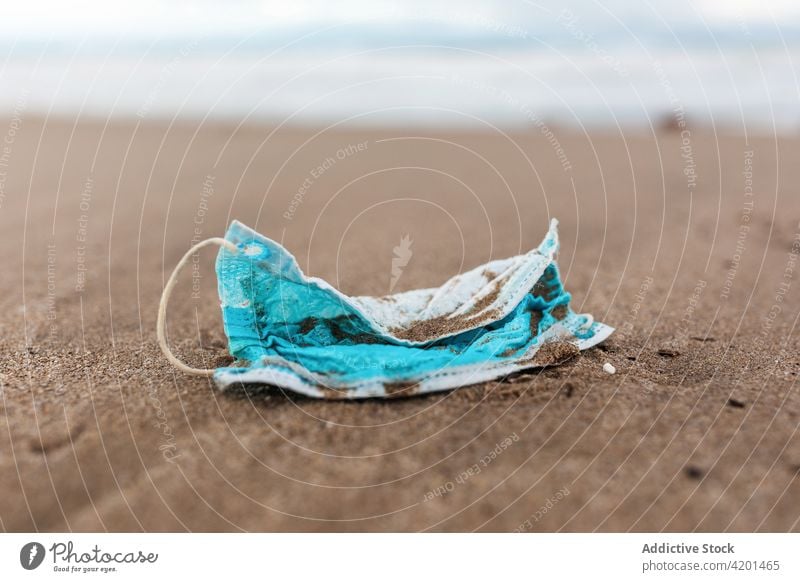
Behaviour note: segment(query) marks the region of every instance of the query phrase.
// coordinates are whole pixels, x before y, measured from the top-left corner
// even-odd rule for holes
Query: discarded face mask
[[[441,391],[496,379],[524,369],[557,364],[606,339],[614,328],[593,321],[593,317],[574,313],[569,307],[570,295],[563,288],[554,258],[558,248],[557,221],[553,218],[548,234],[536,250],[504,260],[495,260],[451,279],[438,288],[417,290],[381,297],[348,297],[320,278],[305,277],[293,256],[280,245],[234,220],[224,238],[207,239],[190,249],[176,267],[164,290],[158,315],[158,338],[162,351],[174,366],[190,374],[210,375],[221,390],[238,383],[273,385],[312,397],[347,399],[403,396]],[[166,306],[179,272],[197,250],[209,244],[220,244],[216,267],[223,319],[231,355],[237,359],[237,366],[206,370],[192,368],[177,360],[168,347],[165,335]]]

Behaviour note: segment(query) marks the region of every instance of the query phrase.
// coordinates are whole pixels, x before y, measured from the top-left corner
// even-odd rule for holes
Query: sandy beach
[[[797,319],[800,312],[800,138],[734,134],[708,127],[627,131],[524,127],[516,131],[307,128],[165,122],[44,120],[24,116],[0,121],[0,219],[5,238],[0,298],[0,529],[9,531],[800,531],[800,412]],[[259,388],[218,392],[207,378],[188,377],[170,367],[155,344],[156,310],[165,279],[193,241],[221,235],[236,218],[292,250],[306,273],[324,278],[351,295],[379,294],[432,286],[484,262],[525,252],[539,243],[552,216],[560,220],[561,250],[558,260],[574,308],[618,329],[608,341],[563,365],[442,394],[388,401],[326,402]],[[229,364],[213,272],[214,253],[208,249],[182,278],[169,309],[169,338],[175,351],[192,366],[211,367]],[[393,283],[393,248],[409,236],[414,254]],[[613,376],[601,370],[606,361],[618,370]]]

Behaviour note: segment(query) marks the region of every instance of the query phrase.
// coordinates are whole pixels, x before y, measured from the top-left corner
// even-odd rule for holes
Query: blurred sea
[[[323,125],[407,124],[517,128],[543,123],[595,126],[664,124],[670,115],[684,115],[691,122],[739,131],[743,128],[794,132],[800,128],[800,13],[792,5],[677,1],[666,7],[641,3],[572,1],[541,5],[509,0],[497,3],[414,2],[397,5],[347,3],[351,12],[314,11],[313,1],[305,12],[271,13],[270,3],[234,2],[230,8],[209,4],[182,18],[180,13],[131,13],[128,18],[74,20],[27,21],[24,10],[16,23],[0,23],[0,115],[22,110],[43,115],[94,118],[122,117],[142,119],[206,118],[253,122]]]

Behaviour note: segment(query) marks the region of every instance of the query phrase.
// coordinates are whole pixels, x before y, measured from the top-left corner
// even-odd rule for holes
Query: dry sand
[[[0,135],[11,138],[0,167],[2,244],[0,454],[0,526],[4,530],[480,530],[507,531],[800,530],[800,462],[797,317],[800,304],[800,267],[790,255],[800,227],[800,140],[720,134],[694,128],[684,152],[680,133],[555,131],[564,155],[537,129],[515,132],[326,131],[142,122],[46,122],[25,117],[18,131],[5,120]],[[562,251],[558,260],[575,308],[619,328],[609,341],[562,366],[444,394],[390,401],[324,402],[259,389],[218,394],[207,379],[188,377],[169,368],[155,344],[156,307],[164,280],[194,237],[220,236],[233,217],[286,244],[306,270],[354,294],[385,294],[390,290],[392,250],[408,234],[413,254],[393,290],[436,285],[454,273],[527,250],[539,242],[552,215],[561,219]],[[193,365],[214,366],[229,362],[216,299],[212,251],[203,253],[195,280],[187,273],[169,309],[171,345]],[[754,195],[744,192],[751,164]],[[605,361],[617,367],[615,376],[601,371]]]

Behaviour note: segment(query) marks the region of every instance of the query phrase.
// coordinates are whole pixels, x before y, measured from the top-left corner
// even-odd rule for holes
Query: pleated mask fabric
[[[441,391],[500,378],[525,369],[557,364],[606,339],[614,330],[585,314],[576,314],[570,307],[571,296],[563,287],[555,260],[558,249],[557,222],[554,218],[542,243],[528,253],[503,260],[495,260],[447,280],[441,287],[404,292],[381,297],[348,297],[322,279],[305,276],[292,255],[283,246],[234,220],[223,239],[209,239],[222,245],[215,265],[224,326],[235,365],[214,370],[195,370],[176,361],[167,347],[163,323],[169,293],[166,287],[159,315],[159,338],[163,350],[178,367],[192,373],[208,373],[221,390],[235,384],[267,384],[316,398],[350,399],[406,396]],[[190,257],[196,246],[184,258]]]

